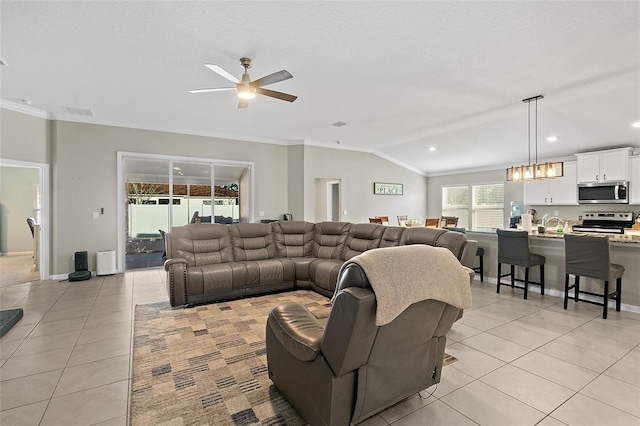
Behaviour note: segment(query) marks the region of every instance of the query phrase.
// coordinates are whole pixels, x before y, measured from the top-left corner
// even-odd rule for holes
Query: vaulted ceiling
[[[640,1],[380,2],[234,2],[53,1],[49,2],[1,1],[0,6],[0,57],[9,65],[0,67],[0,96],[4,106],[46,112],[51,118],[282,144],[301,143],[372,152],[426,174],[528,162],[527,106],[522,99],[541,94],[546,97],[538,103],[538,157],[561,158],[580,152],[616,146],[640,146],[640,130],[631,126],[640,119]],[[203,65],[215,63],[240,78],[240,57],[253,58],[250,76],[255,79],[286,68],[295,78],[267,87],[299,96],[293,104],[258,95],[247,108],[238,109],[234,91],[190,95],[188,89],[228,86],[229,82]],[[547,136],[557,136],[556,142],[547,142]]]

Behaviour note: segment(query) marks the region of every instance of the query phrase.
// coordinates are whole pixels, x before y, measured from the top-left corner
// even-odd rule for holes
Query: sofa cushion
[[[309,265],[309,275],[312,283],[312,287],[322,289],[321,293],[329,297],[333,294],[336,286],[339,273],[344,261],[340,259],[316,259]]]
[[[253,286],[259,286],[280,283],[290,283],[292,288],[295,278],[295,267],[292,260],[285,258],[277,258],[273,259],[266,259],[251,261],[246,261],[240,262],[246,266],[246,281],[245,285],[248,287]]]
[[[314,224],[306,221],[289,221],[279,222],[280,221],[271,223],[275,243],[277,251],[279,257],[306,257],[311,256],[313,241],[313,232]]]
[[[314,225],[314,236],[311,256],[323,259],[341,259],[342,252],[348,235],[351,224],[347,222],[321,222]]]
[[[406,228],[401,238],[400,245],[421,244],[425,244],[435,246],[437,240],[440,235],[449,231],[443,230],[443,229],[420,227]]]
[[[276,258],[277,254],[276,247],[274,242],[271,224],[253,223],[244,223],[238,224],[228,225],[233,251],[234,260],[239,261],[246,261]]]
[[[465,235],[461,233],[451,231],[453,232],[445,232],[438,236],[435,245],[437,247],[447,247],[460,261],[462,258],[463,250],[465,245],[467,244],[467,240]]]
[[[246,274],[247,270],[246,265],[236,262],[229,262],[221,264],[211,264],[199,266],[192,266],[187,269],[188,283],[188,295],[198,295],[223,292],[227,292],[233,290],[243,290],[246,284]]]
[[[379,246],[380,248],[387,247],[392,247],[400,245],[400,243],[403,233],[407,228],[398,226],[386,226]]]
[[[347,260],[368,250],[379,247],[381,239],[385,229],[385,227],[381,225],[368,223],[362,223],[358,224],[354,224],[350,227],[349,234],[345,243],[345,247],[342,253],[342,259]]]
[[[170,235],[170,244],[167,246],[170,251],[167,258],[182,258],[186,260],[188,267],[231,262],[234,260],[229,233],[229,229],[227,225],[212,224],[195,224],[172,228]]]

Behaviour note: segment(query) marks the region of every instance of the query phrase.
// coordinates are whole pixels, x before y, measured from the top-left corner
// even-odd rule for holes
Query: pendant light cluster
[[[528,152],[529,160],[527,165],[515,166],[506,169],[506,180],[516,182],[531,180],[537,180],[561,177],[564,175],[564,166],[563,162],[552,162],[538,163],[537,152],[537,127],[538,123],[537,112],[537,106],[538,100],[543,99],[544,95],[538,95],[523,100],[528,106]],[[535,162],[531,165],[531,103],[535,101]]]

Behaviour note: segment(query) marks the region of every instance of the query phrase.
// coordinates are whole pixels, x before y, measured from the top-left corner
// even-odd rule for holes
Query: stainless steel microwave
[[[628,204],[628,182],[624,181],[611,181],[613,182],[597,183],[584,183],[578,184],[578,202],[581,204],[592,204],[596,203],[611,204]]]

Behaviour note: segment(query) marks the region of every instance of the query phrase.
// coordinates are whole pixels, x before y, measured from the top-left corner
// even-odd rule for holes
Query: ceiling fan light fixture
[[[247,84],[248,85],[245,85],[239,84],[237,88],[237,94],[239,98],[244,99],[254,99],[256,95],[256,89]]]

